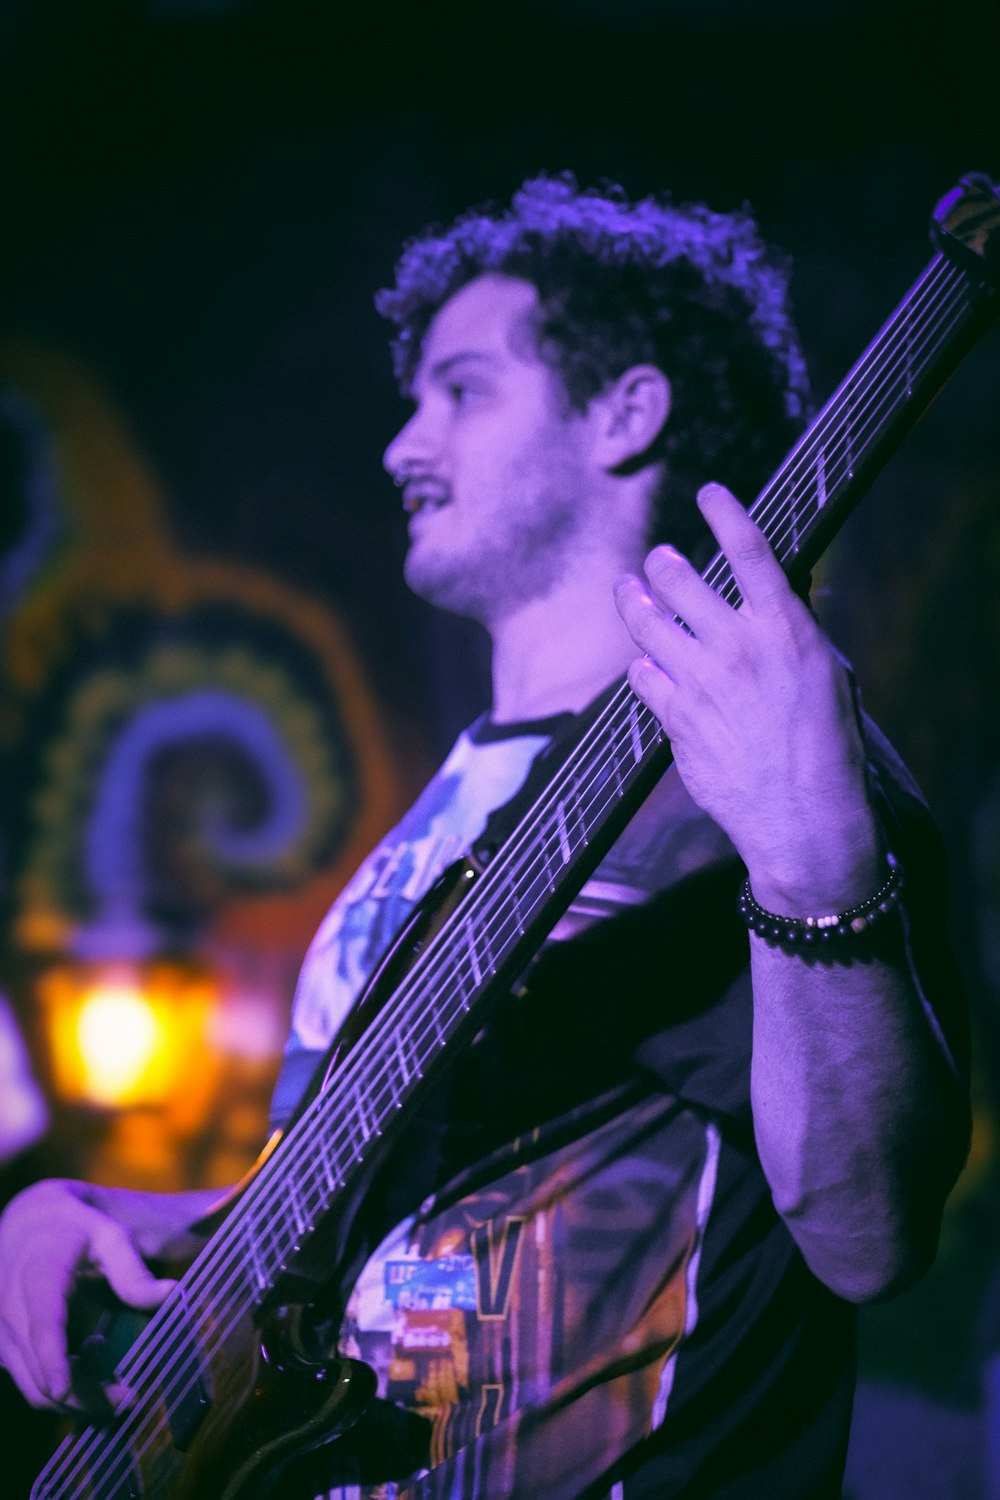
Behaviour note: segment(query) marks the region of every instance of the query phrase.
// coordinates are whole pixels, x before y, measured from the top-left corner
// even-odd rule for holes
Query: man
[[[380,1406],[359,1427],[368,1493],[420,1496],[818,1496],[838,1494],[851,1397],[852,1303],[887,1294],[918,1276],[933,1255],[942,1203],[963,1158],[967,1135],[960,1000],[943,933],[940,853],[917,795],[889,748],[859,715],[849,676],[740,505],[718,482],[699,489],[698,507],[728,558],[745,602],[738,614],[711,591],[679,549],[701,546],[694,490],[713,476],[751,496],[786,449],[804,411],[804,372],[786,306],[785,277],[746,218],[577,190],[569,179],[528,182],[505,214],[473,214],[408,246],[379,308],[397,324],[396,370],[415,409],[385,457],[410,519],[406,582],[427,600],[481,621],[493,639],[493,707],[458,742],[436,778],[346,888],[317,934],[304,967],[274,1114],[284,1119],[391,932],[449,859],[494,831],[538,756],[573,732],[574,718],[623,673],[664,723],[676,759],[506,1003],[450,1072],[389,1160],[358,1224],[357,1272],[340,1339],[378,1369],[382,1398],[418,1414],[416,1453],[378,1472]],[[28,1190],[0,1220],[0,1356],[32,1402],[65,1398],[64,1296],[84,1267],[100,1269],[125,1302],[155,1306],[167,1289],[142,1264],[198,1217],[205,1194],[169,1199],[56,1182]],[[821,946],[799,942],[807,918],[845,916]],[[768,936],[747,929],[736,909],[745,874],[744,908]]]

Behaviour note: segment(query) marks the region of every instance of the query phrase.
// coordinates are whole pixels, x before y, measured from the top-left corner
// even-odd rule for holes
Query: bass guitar
[[[670,748],[653,714],[622,684],[604,703],[509,837],[489,859],[469,859],[452,872],[449,897],[431,920],[419,915],[405,931],[355,1012],[356,1020],[337,1041],[290,1127],[273,1141],[225,1211],[209,1224],[206,1242],[166,1300],[116,1361],[113,1377],[130,1395],[106,1424],[92,1423],[64,1439],[30,1490],[36,1500],[261,1500],[289,1462],[347,1432],[374,1392],[374,1375],[351,1360],[316,1361],[308,1352],[309,1307],[282,1306],[298,1263],[351,1217],[366,1183],[447,1063],[482,1027],[489,1010],[507,992],[669,763]],[[944,198],[933,213],[934,254],[926,267],[749,510],[791,575],[808,571],[887,457],[999,310],[1000,198],[990,180],[970,174]],[[717,554],[702,576],[736,608],[739,592],[723,555]]]

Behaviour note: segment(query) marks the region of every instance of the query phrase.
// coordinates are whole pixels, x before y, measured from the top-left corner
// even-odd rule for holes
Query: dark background
[[[665,187],[723,208],[749,200],[768,234],[797,258],[796,302],[818,394],[828,391],[926,257],[923,227],[930,206],[962,170],[994,166],[996,133],[988,8],[905,6],[883,0],[684,4],[653,0],[522,0],[500,6],[371,4],[355,12],[310,0],[4,0],[0,8],[0,191],[4,210],[2,312],[5,332],[40,339],[83,360],[111,395],[169,490],[172,522],[184,547],[268,563],[292,581],[336,597],[387,691],[425,713],[426,639],[439,633],[396,584],[403,535],[377,459],[400,417],[370,293],[387,279],[403,238],[480,200],[504,197],[529,172],[570,168],[586,183],[611,177],[638,195]],[[989,456],[992,355],[981,354],[934,428],[928,450],[952,466]],[[446,739],[461,706],[437,698]],[[387,580],[376,613],[369,609],[371,579]],[[918,497],[918,526],[943,496]]]
[[[373,3],[354,9],[305,0],[1,0],[0,12],[0,337],[45,345],[79,360],[110,398],[162,485],[176,542],[189,552],[254,564],[337,606],[386,717],[428,761],[483,704],[485,655],[477,636],[409,599],[398,580],[404,530],[379,455],[402,417],[373,300],[406,236],[481,200],[506,198],[526,174],[571,168],[585,184],[611,178],[636,196],[665,188],[723,209],[749,201],[767,235],[795,257],[795,301],[818,397],[829,391],[927,260],[927,214],[963,170],[1000,171],[996,107],[996,20],[991,6],[902,4],[894,0],[700,0],[513,0],[505,5]],[[904,1486],[908,1494],[974,1493],[952,1450],[979,1446],[993,1340],[992,1281],[996,1252],[992,1135],[1000,1062],[994,950],[1000,945],[997,819],[1000,758],[994,709],[1000,642],[996,447],[1000,336],[978,346],[847,528],[820,574],[819,605],[838,643],[855,660],[870,708],[897,742],[939,813],[954,868],[956,936],[974,1010],[978,1131],[974,1161],[948,1221],[940,1266],[917,1292],[866,1317],[862,1368],[872,1389],[904,1394],[879,1422],[858,1494],[894,1494],[899,1472],[883,1449],[923,1447]]]

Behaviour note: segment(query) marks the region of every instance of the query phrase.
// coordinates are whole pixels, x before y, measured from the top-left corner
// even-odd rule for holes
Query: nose
[[[419,406],[385,448],[382,465],[392,478],[397,481],[429,467],[434,459],[436,448],[435,439],[425,411]]]

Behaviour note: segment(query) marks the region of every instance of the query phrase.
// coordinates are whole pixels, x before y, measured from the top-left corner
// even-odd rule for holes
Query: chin
[[[457,614],[479,618],[481,613],[478,603],[479,596],[468,573],[456,567],[454,560],[415,556],[412,548],[404,563],[404,580],[412,592],[432,605]]]

